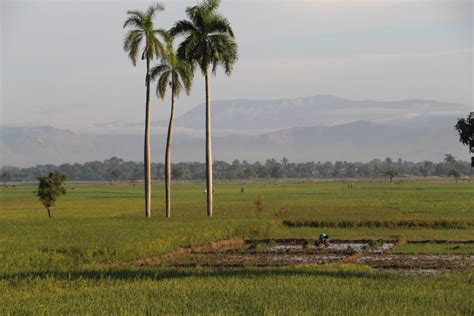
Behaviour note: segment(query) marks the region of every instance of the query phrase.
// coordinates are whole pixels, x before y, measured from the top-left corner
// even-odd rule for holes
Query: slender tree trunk
[[[210,89],[210,84],[209,79],[208,70],[206,67],[205,75],[206,97],[206,160],[207,182],[207,214],[209,217],[213,215],[213,169],[212,165],[213,163],[212,158],[211,119]]]
[[[51,208],[47,207],[48,217],[48,218],[52,218],[53,216],[53,214]]]
[[[174,91],[174,87],[172,87],[171,98],[171,108],[169,124],[168,131],[166,148],[165,161],[165,179],[166,201],[166,216],[168,219],[171,215],[171,155],[172,135],[172,131],[174,115],[174,106],[175,100]]]
[[[147,62],[146,85],[146,108],[145,129],[144,152],[145,184],[144,182],[145,190],[145,217],[151,217],[151,161],[150,154],[151,149],[150,142],[150,61],[147,57],[146,64]]]

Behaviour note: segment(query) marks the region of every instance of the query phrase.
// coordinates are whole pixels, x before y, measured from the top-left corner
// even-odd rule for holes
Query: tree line
[[[351,162],[343,161],[329,162],[291,162],[287,159],[269,159],[264,162],[251,162],[235,160],[233,162],[215,161],[213,165],[214,178],[220,180],[244,180],[267,179],[300,178],[388,178],[410,176],[453,176],[457,173],[461,176],[470,176],[474,175],[469,163],[464,161],[458,161],[451,155],[446,155],[445,161],[436,163],[431,161],[415,162],[389,158],[383,159],[374,159],[369,162]],[[93,161],[80,164],[81,163],[55,165],[49,164],[26,168],[4,167],[0,169],[3,181],[36,181],[38,177],[56,171],[60,171],[67,174],[69,180],[76,181],[127,181],[132,182],[144,180],[143,167],[143,162],[126,161],[120,158],[113,157],[102,161]],[[199,162],[182,162],[171,164],[171,177],[175,180],[188,180],[201,181],[206,179],[206,164]],[[151,163],[151,176],[157,180],[165,180],[165,165],[161,163]]]

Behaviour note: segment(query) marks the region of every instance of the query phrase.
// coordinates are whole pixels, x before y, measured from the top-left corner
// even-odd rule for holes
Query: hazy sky
[[[216,99],[255,98],[260,99],[310,96],[320,94],[332,94],[344,98],[391,100],[420,98],[459,102],[473,106],[473,61],[473,1],[243,1],[231,0],[222,2],[221,12],[227,16],[233,26],[239,46],[240,58],[231,77],[227,77],[220,71],[211,83],[212,97]],[[152,2],[124,1],[9,1],[1,0],[1,123],[10,125],[44,124],[75,129],[86,129],[103,122],[144,121],[144,64],[133,67],[122,47],[123,31],[122,26],[128,9],[145,9]],[[156,27],[170,28],[175,20],[185,18],[184,11],[187,6],[196,4],[196,0],[186,1],[163,1],[167,9],[156,16]],[[205,101],[202,77],[197,72],[191,96],[181,96],[178,100],[178,115]],[[153,98],[153,121],[164,119],[170,105],[167,97],[164,102]]]

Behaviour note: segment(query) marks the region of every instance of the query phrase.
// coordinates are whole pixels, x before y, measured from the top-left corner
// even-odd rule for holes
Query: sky
[[[211,98],[216,99],[267,99],[301,97],[328,94],[351,99],[399,100],[416,98],[455,102],[473,106],[473,1],[281,1],[271,0],[263,1],[223,0],[220,11],[232,23],[239,47],[239,59],[231,76],[227,77],[221,70],[211,80]],[[74,130],[87,131],[102,123],[113,122],[142,122],[144,118],[144,64],[132,65],[122,47],[122,42],[125,32],[122,27],[128,9],[145,9],[153,1],[83,1],[1,0],[1,56],[1,125],[47,125]],[[176,20],[185,18],[185,7],[196,4],[197,0],[184,1],[162,1],[167,9],[157,15],[155,23],[158,28],[170,28]],[[204,83],[198,71],[190,97],[182,94],[177,101],[177,115],[181,114],[204,102]],[[153,97],[152,102],[152,121],[167,119],[169,108],[168,97],[163,101]]]

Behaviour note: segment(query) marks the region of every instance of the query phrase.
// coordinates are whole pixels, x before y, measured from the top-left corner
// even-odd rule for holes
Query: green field
[[[180,313],[255,313],[284,314],[324,312],[330,314],[473,314],[474,306],[469,294],[474,291],[472,271],[431,276],[409,276],[396,273],[374,271],[367,267],[352,265],[302,266],[279,268],[242,268],[234,269],[145,267],[111,268],[110,264],[169,252],[183,246],[236,236],[247,238],[315,238],[323,230],[335,239],[474,240],[474,183],[439,179],[401,179],[392,184],[381,181],[357,180],[351,190],[343,180],[311,181],[295,180],[255,183],[216,183],[215,217],[206,218],[204,188],[203,183],[181,183],[174,185],[172,219],[164,218],[163,184],[156,184],[153,189],[153,217],[147,220],[143,215],[143,189],[140,185],[92,183],[71,183],[67,185],[68,194],[59,200],[53,219],[48,219],[46,211],[35,198],[33,186],[21,185],[0,189],[0,314],[33,313],[59,314],[68,312],[77,314]],[[438,244],[424,251],[417,245],[408,244],[401,247],[399,252],[450,252],[473,253],[472,246],[444,250]],[[332,223],[327,227],[290,227],[282,223],[288,221]],[[263,211],[257,212],[254,203],[258,195],[263,201]],[[404,227],[401,222],[416,222],[417,227]],[[389,227],[379,226],[383,222],[396,223]]]

